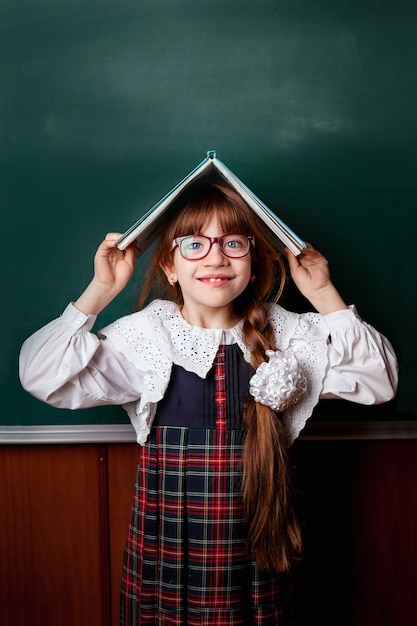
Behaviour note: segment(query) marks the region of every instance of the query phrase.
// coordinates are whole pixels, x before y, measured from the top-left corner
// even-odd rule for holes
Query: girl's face
[[[182,310],[183,317],[191,324],[207,328],[226,328],[235,325],[238,320],[234,311],[234,301],[246,288],[251,276],[251,252],[240,258],[229,258],[222,253],[217,243],[214,242],[207,256],[202,259],[196,260],[185,259],[181,256],[178,246],[173,250],[171,262],[160,264],[168,279],[177,280],[181,288],[184,304]],[[200,234],[210,237],[218,237],[225,234],[220,228],[215,214],[211,214]],[[191,233],[182,233],[186,235]]]

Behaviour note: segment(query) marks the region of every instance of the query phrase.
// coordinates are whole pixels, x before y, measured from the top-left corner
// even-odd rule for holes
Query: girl
[[[96,252],[94,278],[83,293],[60,317],[27,339],[22,349],[20,374],[23,386],[36,397],[57,407],[77,408],[109,404],[123,404],[134,426],[142,449],[123,568],[121,622],[125,626],[141,624],[235,625],[240,624],[293,624],[287,573],[301,551],[301,533],[294,506],[287,452],[320,398],[342,398],[365,404],[386,402],[396,394],[397,363],[391,344],[347,306],[332,283],[326,259],[310,245],[299,257],[286,253],[292,279],[317,312],[297,315],[277,305],[286,281],[284,258],[276,249],[269,232],[239,196],[225,183],[193,187],[193,192],[163,226],[137,311],[115,322],[96,335],[90,332],[96,317],[127,284],[134,270],[134,246],[123,252],[113,245],[118,235],[109,233]]]

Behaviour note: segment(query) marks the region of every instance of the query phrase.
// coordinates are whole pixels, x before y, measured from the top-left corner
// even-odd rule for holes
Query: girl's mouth
[[[226,283],[230,281],[232,277],[221,275],[219,276],[205,276],[198,279],[201,282],[212,285],[221,285]]]

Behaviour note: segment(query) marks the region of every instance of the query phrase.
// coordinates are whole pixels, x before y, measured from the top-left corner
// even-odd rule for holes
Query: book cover
[[[217,158],[216,151],[207,151],[207,157],[125,232],[119,238],[114,244],[123,250],[136,239],[136,252],[138,257],[152,244],[156,237],[162,220],[179,196],[194,183],[206,177],[219,177],[226,181],[245,201],[264,222],[282,245],[287,247],[296,257],[306,247],[305,243],[279,218],[223,163]]]

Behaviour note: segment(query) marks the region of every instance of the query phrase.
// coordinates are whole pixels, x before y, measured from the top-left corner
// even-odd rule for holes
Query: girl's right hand
[[[117,233],[108,233],[105,238],[98,248],[94,260],[94,281],[105,289],[113,291],[116,295],[122,291],[129,281],[133,273],[135,260],[134,253],[135,243],[131,244],[126,250],[121,250],[113,244],[121,236]]]
[[[117,233],[108,233],[105,238],[98,248],[94,260],[94,277],[86,289],[74,304],[76,308],[85,313],[97,315],[122,291],[129,281],[134,271],[135,255],[135,241],[122,251],[114,245],[119,236]]]

